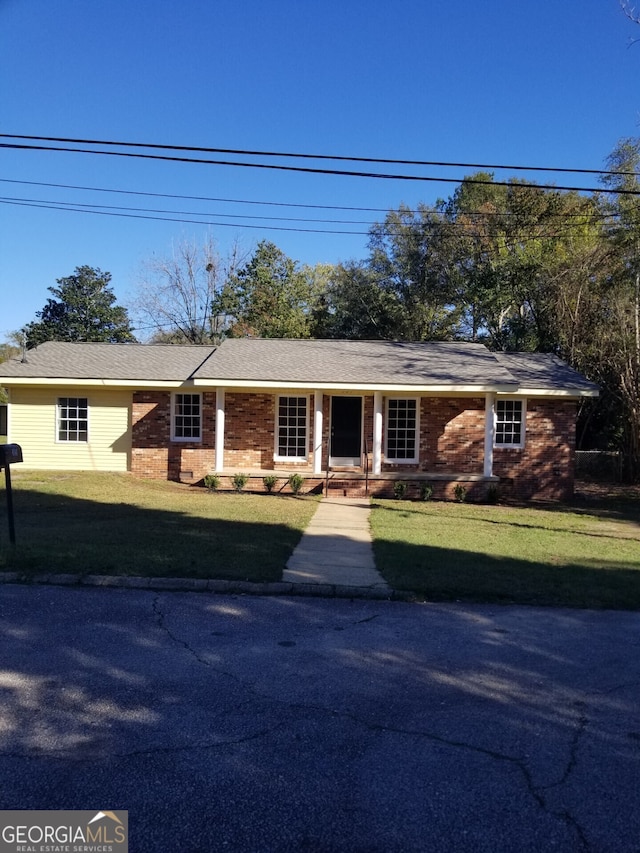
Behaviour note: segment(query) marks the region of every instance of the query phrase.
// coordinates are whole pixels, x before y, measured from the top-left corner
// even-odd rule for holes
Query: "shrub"
[[[395,481],[393,488],[393,492],[396,499],[401,500],[406,498],[408,488],[406,483],[402,481]]]
[[[494,485],[489,485],[486,498],[488,504],[497,504],[499,500],[499,491],[498,486]]]
[[[421,484],[420,493],[421,498],[424,502],[430,500],[433,494],[433,486],[429,483],[425,482]]]
[[[461,484],[456,484],[454,489],[454,493],[456,501],[462,503],[466,501],[467,491],[465,487]]]
[[[243,490],[250,478],[248,474],[244,473],[237,473],[233,476],[232,481],[234,488],[237,492],[241,492]]]
[[[267,492],[271,493],[278,481],[278,477],[274,475],[268,475],[263,478],[263,483]]]
[[[303,476],[298,473],[294,473],[289,476],[288,483],[294,495],[298,495],[300,492],[304,484],[304,480]]]
[[[211,491],[215,491],[219,488],[220,484],[220,477],[216,474],[206,474],[203,480],[204,485],[207,489]]]

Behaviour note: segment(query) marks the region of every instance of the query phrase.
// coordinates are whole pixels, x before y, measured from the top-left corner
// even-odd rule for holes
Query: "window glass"
[[[57,411],[57,436],[59,442],[88,442],[88,398],[70,397],[58,398]]]
[[[284,458],[306,459],[307,453],[307,408],[308,402],[306,397],[290,396],[280,396],[278,403],[277,428],[277,456]]]
[[[418,443],[417,420],[418,412],[416,399],[403,399],[389,399],[387,408],[386,449],[386,459],[396,461],[416,461]]]
[[[508,400],[498,400],[496,404],[496,425],[495,444],[502,446],[521,446],[523,443],[523,428],[524,424],[523,411],[523,400]]]
[[[200,394],[176,394],[174,400],[174,411],[173,434],[174,439],[183,440],[199,440],[201,437],[201,399]]]

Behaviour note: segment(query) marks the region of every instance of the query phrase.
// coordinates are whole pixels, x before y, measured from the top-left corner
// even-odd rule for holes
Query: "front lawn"
[[[640,609],[640,501],[639,497],[621,502],[611,499],[578,507],[524,508],[436,502],[374,500],[371,519],[377,567],[393,588],[412,591],[429,600],[458,600],[601,608]]]
[[[138,576],[212,578],[263,582],[279,580],[284,566],[316,508],[316,498],[261,494],[209,493],[205,489],[168,482],[137,479],[125,474],[21,471],[17,465],[12,467],[16,536],[16,548],[9,547],[4,489],[0,489],[0,569],[27,573],[57,572],[79,574],[108,574]]]

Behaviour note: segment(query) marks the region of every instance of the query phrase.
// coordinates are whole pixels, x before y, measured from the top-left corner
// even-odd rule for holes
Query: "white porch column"
[[[317,389],[314,393],[314,418],[313,441],[313,470],[314,474],[320,474],[322,470],[322,446],[323,424],[323,392]]]
[[[216,388],[216,409],[215,432],[215,472],[222,472],[224,467],[224,441],[225,419],[225,392],[223,388]]]
[[[383,408],[383,403],[382,392],[376,391],[374,395],[373,432],[373,456],[372,473],[376,475],[381,473],[382,455]]]
[[[495,401],[496,397],[495,393],[487,393],[485,397],[485,432],[484,455],[484,477],[491,477],[493,474],[493,456],[495,432]]]

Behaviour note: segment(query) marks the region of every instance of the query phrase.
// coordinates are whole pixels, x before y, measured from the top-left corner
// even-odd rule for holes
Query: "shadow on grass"
[[[409,590],[431,601],[462,601],[508,603],[549,606],[638,610],[640,606],[640,559],[626,564],[598,559],[554,566],[540,564],[523,558],[501,557],[451,548],[386,540],[382,537],[374,540],[374,550],[377,568],[392,587],[399,590]]]
[[[282,521],[266,522],[214,517],[218,508],[215,495],[211,497],[212,518],[184,511],[140,507],[125,503],[105,503],[22,488],[16,501],[16,546],[9,546],[4,506],[0,507],[0,570],[23,571],[26,575],[44,572],[137,576],[213,578],[262,582],[279,580],[285,563],[301,537],[301,530]],[[297,498],[279,498],[277,502],[293,501]]]

